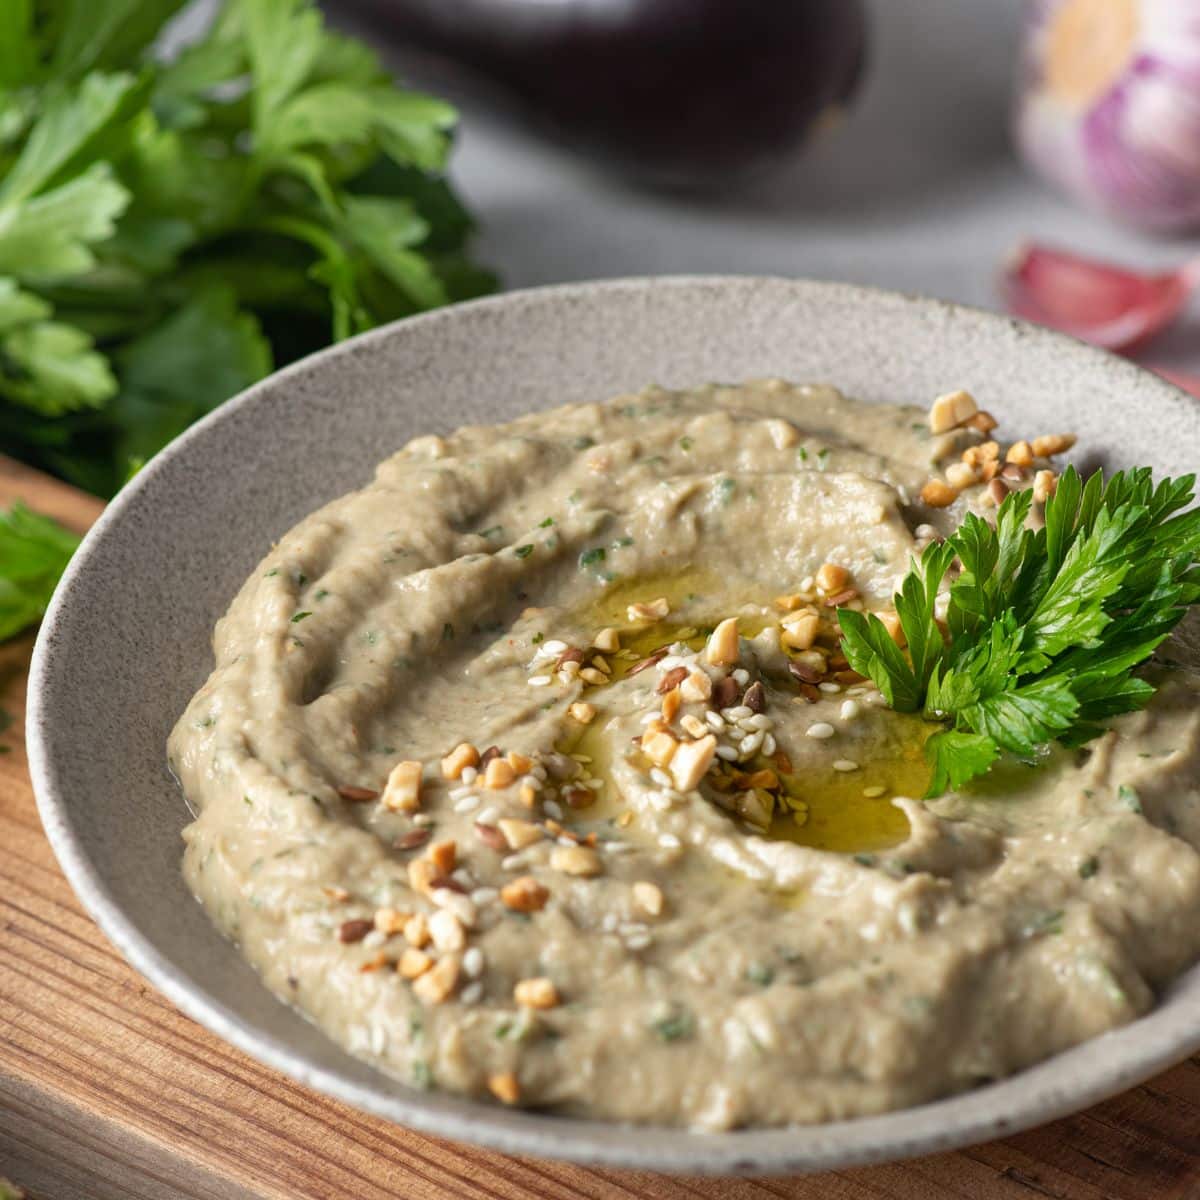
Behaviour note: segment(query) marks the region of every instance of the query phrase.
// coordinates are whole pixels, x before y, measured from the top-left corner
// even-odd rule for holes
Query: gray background
[[[478,250],[511,287],[596,277],[684,272],[763,273],[845,280],[925,293],[988,307],[997,307],[996,274],[1011,248],[1028,237],[1092,252],[1132,266],[1167,266],[1186,259],[1198,242],[1146,238],[1073,207],[1024,170],[1011,148],[1008,127],[1021,6],[1018,0],[876,0],[871,6],[872,42],[865,84],[846,122],[800,156],[783,178],[762,183],[748,196],[707,201],[641,191],[562,149],[547,145],[492,114],[487,101],[446,84],[420,64],[386,55],[410,81],[432,84],[460,105],[464,120],[452,174],[483,226]],[[1151,349],[1148,360],[1200,369],[1200,309],[1192,320]],[[330,3],[336,22],[349,26]]]

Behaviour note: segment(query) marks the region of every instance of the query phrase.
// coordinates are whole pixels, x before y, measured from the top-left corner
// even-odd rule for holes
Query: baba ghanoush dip
[[[821,1121],[909,1106],[996,1079],[1134,1018],[1200,953],[1200,822],[1197,683],[1188,666],[1150,666],[1160,687],[1146,710],[1117,720],[1087,748],[1003,761],[973,786],[926,801],[925,720],[890,710],[872,682],[851,669],[839,643],[838,608],[876,611],[894,631],[893,592],[913,556],[1016,488],[1032,488],[1035,522],[1073,437],[1052,433],[1008,444],[965,392],[924,407],[859,404],[830,387],[767,381],[675,391],[658,389],[413,441],[380,465],[371,484],[310,515],[271,549],[215,628],[215,668],[170,735],[169,758],[193,809],[183,866],[191,889],[272,990],[348,1050],[408,1084],[589,1117],[710,1129]]]

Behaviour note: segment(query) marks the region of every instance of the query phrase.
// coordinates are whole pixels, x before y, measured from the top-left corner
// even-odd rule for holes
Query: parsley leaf
[[[79,538],[49,518],[33,512],[19,502],[0,515],[0,640],[13,636],[42,616],[60,576],[79,543]]]
[[[875,614],[840,611],[844,653],[853,668],[871,678],[892,707],[945,725],[927,740],[926,755],[933,772],[928,796],[961,786],[988,770],[1003,751],[1028,757],[1052,741],[1078,747],[1102,732],[1101,721],[1143,707],[1155,689],[1131,672],[1148,659],[1200,596],[1200,509],[1186,509],[1193,499],[1194,475],[1154,482],[1148,467],[1117,473],[1106,481],[1099,471],[1085,481],[1069,466],[1045,505],[1043,528],[1030,528],[1031,492],[1011,492],[999,507],[995,526],[971,513],[944,543],[931,545],[911,567],[894,600],[908,648],[902,651]],[[937,598],[956,560],[960,570],[949,586],[944,635],[936,617]]]

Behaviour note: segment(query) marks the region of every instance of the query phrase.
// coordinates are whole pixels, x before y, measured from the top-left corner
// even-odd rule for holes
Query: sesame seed
[[[530,773],[533,777],[544,783],[547,778],[547,772],[545,768],[539,764],[535,764]]]
[[[387,935],[380,930],[376,929],[366,935],[362,940],[364,946],[371,948],[376,948],[381,945],[386,941]]]
[[[536,791],[541,790],[544,784],[543,780],[531,773],[528,775],[523,776],[517,780],[518,787],[529,787]]]
[[[522,854],[519,853],[506,856],[501,862],[501,868],[507,871],[517,870],[525,864],[525,859]]]
[[[631,843],[619,841],[607,841],[600,844],[603,849],[612,854],[620,854],[632,852],[635,848]]]
[[[673,849],[680,848],[682,844],[680,840],[676,835],[668,833],[664,833],[658,836],[658,843],[662,848]]]
[[[468,786],[461,786],[450,790],[449,795],[450,799],[456,801],[475,794],[474,789]]]
[[[643,725],[647,725],[653,722],[661,719],[661,712],[657,710],[645,713],[639,722]]]
[[[479,981],[475,981],[463,988],[460,994],[460,1001],[465,1004],[470,1005],[478,1003],[482,999],[483,993],[483,984]]]
[[[493,806],[488,806],[477,814],[476,820],[481,823],[486,824],[493,824],[498,814],[498,810]]]
[[[613,912],[608,912],[603,918],[601,922],[601,927],[604,932],[615,933],[618,923],[618,918],[617,914]]]
[[[723,744],[716,747],[716,755],[722,759],[728,761],[735,761],[738,756],[738,752],[735,747]]]
[[[557,845],[564,847],[574,847],[577,843],[571,838],[565,836],[561,836],[555,839]]]
[[[859,716],[860,712],[860,705],[854,700],[847,699],[841,706],[840,711],[841,720],[853,720]]]
[[[737,683],[744,686],[749,682],[750,677],[748,671],[743,668],[737,668],[732,672],[732,676]]]
[[[885,788],[881,786],[872,786],[863,789],[862,795],[867,798],[877,798],[885,794]]]
[[[415,826],[422,827],[430,826],[434,823],[434,819],[432,815],[427,813],[417,813],[412,816],[412,821]]]
[[[464,767],[460,775],[460,779],[464,785],[471,785],[477,780],[479,773],[477,768],[473,767]]]
[[[834,727],[830,724],[826,722],[818,722],[809,726],[806,732],[807,736],[818,739],[826,739],[834,736],[835,732]]]
[[[472,946],[465,951],[462,958],[461,965],[464,974],[471,979],[477,979],[484,969],[484,958],[482,950],[477,946]]]
[[[832,694],[840,693],[842,687],[838,684],[830,681],[824,681],[818,685],[820,690],[827,693]]]
[[[538,675],[530,677],[527,681],[529,686],[538,687],[548,686],[552,681],[552,676],[548,675]]]
[[[581,753],[572,753],[570,756],[573,760],[581,764],[589,764],[593,761],[591,756]]]
[[[764,739],[764,735],[761,731],[757,731],[749,734],[739,742],[738,748],[740,755],[747,755],[752,754],[760,748]]]
[[[710,710],[705,712],[704,718],[709,727],[715,731],[719,731],[725,727],[725,722],[719,713]]]
[[[649,792],[646,799],[656,811],[667,811],[672,807],[673,801],[673,795],[665,791]]]
[[[672,783],[671,777],[659,767],[652,767],[650,771],[650,779],[661,787],[671,787]]]
[[[479,805],[480,801],[480,797],[476,794],[470,793],[459,800],[454,806],[455,813],[465,813],[471,811]]]
[[[774,723],[773,719],[765,714],[755,714],[745,720],[744,724],[752,729],[756,730],[767,731],[773,728]]]
[[[561,820],[563,816],[563,811],[560,805],[556,802],[552,800],[545,800],[543,807],[547,815],[556,820]]]
[[[645,949],[651,945],[653,939],[649,933],[637,935],[627,938],[625,943],[628,949],[632,951],[639,951]]]
[[[770,757],[776,753],[777,747],[777,743],[773,734],[767,733],[764,738],[762,749],[765,756]]]
[[[488,886],[477,888],[470,893],[470,898],[477,906],[482,907],[494,902],[498,898],[499,894],[498,889]]]
[[[753,710],[747,706],[743,705],[738,705],[722,711],[722,715],[735,722],[743,720],[754,715]]]
[[[855,771],[859,769],[859,764],[852,760],[844,759],[834,760],[833,767],[836,771],[846,773]]]
[[[568,648],[567,643],[561,640],[553,639],[543,643],[539,652],[539,656],[547,657],[559,655]]]

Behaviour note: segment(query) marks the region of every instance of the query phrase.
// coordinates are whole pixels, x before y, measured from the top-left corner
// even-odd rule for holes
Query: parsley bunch
[[[925,745],[932,773],[928,796],[935,796],[987,771],[1003,751],[1029,757],[1051,741],[1078,747],[1098,735],[1105,719],[1143,707],[1155,689],[1132,672],[1152,654],[1200,596],[1200,508],[1184,511],[1193,499],[1194,475],[1154,483],[1148,467],[1115,474],[1106,482],[1099,471],[1084,482],[1070,466],[1045,504],[1043,528],[1028,528],[1032,492],[1011,492],[1000,505],[995,526],[971,513],[947,541],[929,546],[904,580],[894,602],[908,646],[905,654],[876,615],[841,610],[844,653],[854,669],[870,677],[893,708],[945,724]],[[957,559],[961,570],[950,586],[944,633],[934,610],[940,586]]]
[[[397,87],[364,44],[327,31],[311,0],[225,0],[207,34],[166,62],[155,51],[161,32],[184,0],[1,0],[0,5],[0,448],[105,496],[114,492],[133,469],[198,417],[278,365],[375,324],[488,290],[494,281],[465,255],[472,223],[443,176],[456,113],[438,99]]]

